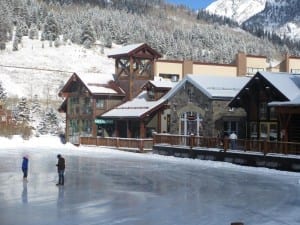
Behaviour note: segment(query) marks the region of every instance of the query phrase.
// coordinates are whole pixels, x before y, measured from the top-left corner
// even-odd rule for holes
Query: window
[[[260,138],[262,139],[266,139],[271,141],[273,140],[277,140],[278,138],[278,134],[277,136],[278,130],[278,124],[274,122],[262,122],[264,123],[260,123]]]
[[[270,107],[269,110],[270,108],[270,120],[277,120],[277,116],[276,111],[274,107]]]
[[[69,126],[70,134],[74,135],[72,134],[79,132],[79,127],[78,120],[74,119],[70,120],[70,122]]]
[[[247,75],[254,75],[258,72],[266,70],[263,68],[257,68],[251,67],[247,67]]]
[[[193,134],[199,136],[203,135],[202,117],[201,117],[199,113],[195,112],[186,112],[182,114],[181,113],[180,122],[180,134],[184,135],[188,135]]]
[[[105,103],[104,99],[103,99],[99,98],[101,99],[96,99],[96,108],[99,108],[97,109],[102,108],[103,110],[104,106],[104,102]]]
[[[235,132],[236,135],[239,135],[238,132],[239,131],[238,126],[238,121],[224,121],[224,134],[229,135],[233,132]]]
[[[291,69],[291,73],[296,74],[300,74],[300,69]]]
[[[77,97],[70,97],[70,103],[71,105],[78,104],[79,104],[79,98]]]
[[[153,89],[149,89],[151,90],[148,90],[148,96],[150,100],[154,100],[155,98],[154,90]]]
[[[267,119],[267,103],[265,102],[261,102],[259,108],[259,115],[261,120]]]
[[[82,129],[83,135],[87,135],[91,134],[92,128],[92,121],[90,120],[82,120]]]
[[[179,75],[177,74],[164,74],[160,73],[159,76],[160,77],[162,78],[171,80],[173,82],[177,82],[179,79]]]

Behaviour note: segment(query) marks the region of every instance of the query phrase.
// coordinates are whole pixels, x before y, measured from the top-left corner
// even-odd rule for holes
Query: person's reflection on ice
[[[22,201],[25,205],[26,204],[28,203],[28,199],[27,186],[27,182],[25,181],[23,181],[23,185],[22,196]]]

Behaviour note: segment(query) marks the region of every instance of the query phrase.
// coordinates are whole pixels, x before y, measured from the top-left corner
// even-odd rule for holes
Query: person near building
[[[237,140],[237,136],[235,132],[233,131],[230,135],[229,137],[231,145],[231,149],[234,150],[232,149],[236,149]]]
[[[59,153],[57,156],[58,160],[57,165],[56,163],[58,173],[59,179],[58,183],[55,185],[64,185],[64,178],[65,164],[65,160]]]

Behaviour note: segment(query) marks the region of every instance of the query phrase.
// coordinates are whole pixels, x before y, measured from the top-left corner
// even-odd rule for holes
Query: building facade
[[[241,109],[235,110],[228,107],[228,103],[248,80],[246,77],[229,77],[211,76],[187,75],[184,79],[169,92],[165,97],[170,110],[170,133],[173,134],[188,135],[193,134],[198,136],[215,137],[222,137],[231,133],[234,132],[241,137],[245,137],[245,128],[244,124],[246,117],[245,111]]]
[[[260,139],[274,141],[278,140],[296,142],[300,142],[300,87],[300,75],[285,73],[263,72],[257,72],[232,100],[229,104],[230,107],[239,108],[243,108],[247,115],[247,130],[246,137],[250,139]]]
[[[270,62],[268,58],[264,56],[252,55],[248,55],[244,53],[237,53],[235,61],[230,64],[223,64],[205,63],[194,61],[182,60],[168,60],[158,59],[155,63],[155,75],[161,77],[175,80],[179,80],[183,79],[185,75],[189,74],[204,75],[214,75],[234,77],[239,76],[252,76],[259,72],[267,71],[272,72],[277,72],[300,73],[300,57],[291,56],[287,54],[284,56],[282,60],[274,62]]]

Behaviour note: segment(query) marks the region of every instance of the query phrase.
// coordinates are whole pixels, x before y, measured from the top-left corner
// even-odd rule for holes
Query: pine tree
[[[30,112],[27,100],[27,98],[23,97],[22,97],[18,103],[17,107],[16,118],[17,123],[29,123],[30,119]]]
[[[53,110],[54,109],[49,109],[45,114],[37,129],[39,133],[44,135],[45,134],[59,134],[60,131],[59,126],[59,120],[56,114]]]
[[[52,41],[56,40],[59,36],[59,27],[53,14],[51,13],[50,12],[46,18],[46,20],[44,26],[43,32],[43,36],[45,39],[46,40]]]
[[[84,24],[82,27],[81,35],[80,37],[81,41],[80,39],[81,45],[82,43],[85,47],[86,48],[91,48],[91,45],[95,43],[96,39],[96,35],[93,28],[90,24]]]

